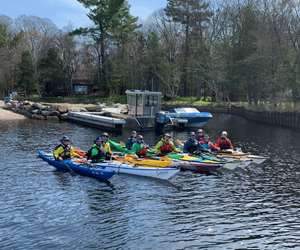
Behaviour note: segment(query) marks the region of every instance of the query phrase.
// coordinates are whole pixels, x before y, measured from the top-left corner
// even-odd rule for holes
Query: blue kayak
[[[106,181],[110,179],[115,173],[116,172],[110,169],[106,169],[105,163],[103,164],[98,164],[94,166],[94,165],[83,163],[76,163],[72,160],[67,160],[61,161],[55,160],[52,154],[48,154],[42,151],[38,151],[38,155],[39,157],[50,165],[54,167],[58,170],[63,172],[72,171],[78,174],[95,178],[102,181]]]

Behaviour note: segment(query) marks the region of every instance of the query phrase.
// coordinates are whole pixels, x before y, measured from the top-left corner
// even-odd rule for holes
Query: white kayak
[[[88,163],[92,166],[95,166],[99,165],[103,166],[105,162],[105,169],[107,170],[111,170],[115,171],[116,174],[124,174],[140,176],[147,177],[155,178],[165,180],[171,179],[174,176],[180,171],[180,169],[176,167],[165,167],[161,168],[155,167],[140,166],[136,166],[124,163],[122,163],[118,161],[112,161],[106,161],[99,163]]]
[[[268,159],[267,157],[254,155],[246,153],[238,152],[234,151],[234,153],[232,154],[224,154],[220,155],[221,158],[226,160],[227,161],[223,167],[227,169],[233,170],[234,169],[238,167],[240,168],[244,168],[252,164],[257,164],[257,165],[261,164]]]

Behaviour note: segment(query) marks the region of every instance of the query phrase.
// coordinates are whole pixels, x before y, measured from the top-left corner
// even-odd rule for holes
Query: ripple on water
[[[207,131],[214,137],[223,128],[227,128],[235,143],[246,150],[269,156],[270,160],[260,166],[251,166],[233,171],[225,171],[217,176],[208,176],[182,172],[172,180],[172,185],[155,180],[125,176],[116,176],[112,178],[112,186],[87,178],[67,173],[59,173],[35,157],[37,149],[47,150],[55,145],[63,133],[70,136],[77,145],[85,149],[90,142],[98,135],[99,131],[66,123],[24,121],[0,125],[0,154],[1,158],[0,185],[0,245],[1,249],[181,249],[286,249],[299,247],[300,233],[300,201],[299,166],[300,160],[299,132],[260,125],[233,117],[216,116],[213,123],[209,124]],[[146,140],[152,145],[155,139],[152,133],[145,133]],[[187,135],[183,132],[175,135],[182,139]],[[118,138],[125,140],[127,134]]]

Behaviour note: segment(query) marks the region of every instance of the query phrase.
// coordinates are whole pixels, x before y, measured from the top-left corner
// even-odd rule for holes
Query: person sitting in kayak
[[[210,140],[210,137],[207,135],[204,136],[204,141],[200,143],[199,142],[200,149],[201,151],[208,152],[213,151],[211,152],[216,152],[220,151],[220,149],[217,145],[213,144]]]
[[[104,151],[106,160],[110,160],[112,155],[112,152],[109,141],[109,137],[108,133],[105,132],[101,135],[100,139],[101,137],[101,144]]]
[[[169,153],[175,152],[178,153],[180,152],[175,146],[172,140],[172,138],[170,134],[166,133],[160,141],[155,145],[154,149],[156,154],[161,155],[165,155]]]
[[[143,137],[142,135],[138,135],[137,137],[137,141],[133,144],[132,148],[132,152],[137,155],[137,156],[141,158],[146,157],[149,147],[144,142]]]
[[[136,131],[132,131],[131,135],[128,139],[126,144],[126,148],[129,150],[131,150],[133,145],[137,140],[137,133]]]
[[[224,130],[221,134],[221,135],[217,140],[215,146],[219,148],[221,149],[219,150],[224,150],[233,149],[233,145],[231,141],[228,137],[228,133],[225,131]]]
[[[70,140],[67,136],[63,136],[61,140],[60,139],[61,144],[60,144],[54,148],[53,155],[56,161],[57,160],[67,160],[73,158],[71,157],[76,157],[81,158],[80,155],[79,155],[76,153],[71,145],[71,141]]]
[[[196,139],[199,143],[203,143],[204,142],[204,138],[205,134],[203,129],[198,129],[197,132]]]
[[[94,145],[88,150],[87,154],[87,158],[88,160],[92,160],[92,162],[97,163],[95,162],[100,162],[106,159],[106,154],[103,147],[102,146],[102,141],[101,137],[97,137],[95,141],[94,140]]]
[[[183,151],[184,153],[188,153],[192,154],[198,151],[199,147],[199,142],[197,141],[195,132],[190,132],[190,136],[188,140],[184,143]]]

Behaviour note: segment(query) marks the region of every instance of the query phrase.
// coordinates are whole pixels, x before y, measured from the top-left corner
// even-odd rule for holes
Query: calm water
[[[233,140],[234,144],[252,152],[267,155],[272,159],[260,166],[251,166],[247,168],[224,172],[218,176],[207,176],[185,172],[181,173],[172,180],[172,184],[149,179],[126,176],[116,176],[112,178],[113,188],[93,179],[65,173],[56,172],[50,167],[35,157],[37,149],[48,149],[56,145],[58,139],[63,134],[69,135],[75,144],[86,149],[92,140],[98,135],[99,131],[71,124],[39,121],[0,122],[0,169],[0,249],[171,249],[277,249],[300,248],[300,132],[257,124],[236,117],[221,115],[215,117],[206,129],[213,138],[222,128],[227,128]],[[153,133],[148,133],[144,136],[150,144],[154,143],[155,137]],[[186,133],[178,133],[177,138],[184,138]],[[124,140],[128,135],[124,134],[120,139]]]

